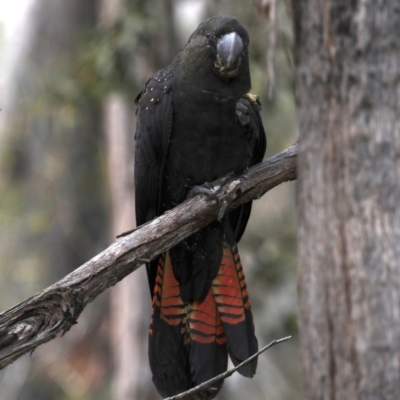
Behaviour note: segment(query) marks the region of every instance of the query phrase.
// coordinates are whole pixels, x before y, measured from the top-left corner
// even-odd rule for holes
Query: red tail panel
[[[191,339],[200,343],[211,343],[215,341],[218,344],[223,344],[227,341],[224,335],[223,325],[217,309],[216,303],[210,289],[204,301],[200,303],[196,301],[191,305],[190,312],[190,335]]]
[[[243,361],[258,351],[258,343],[255,336],[253,319],[243,270],[236,244],[231,246],[225,238],[223,244],[223,255],[220,268],[212,283],[212,290],[221,319],[223,323],[227,345],[232,361],[236,365]],[[250,365],[241,368],[239,372],[245,376],[250,377],[254,375],[258,360],[254,360]]]
[[[163,397],[168,397],[184,391],[190,388],[192,380],[189,362],[189,352],[184,340],[186,327],[187,311],[187,307],[182,301],[180,295],[179,284],[173,274],[171,261],[168,253],[159,256],[158,265],[153,297],[152,316],[149,333],[149,357],[150,365],[153,375],[153,380],[158,390]]]
[[[244,321],[245,319],[240,282],[234,258],[231,250],[224,242],[224,247],[222,260],[220,268],[216,277],[212,283],[212,288],[221,317],[222,321],[231,324],[236,324]]]
[[[204,382],[226,371],[227,365],[227,357],[226,338],[224,333],[224,329],[211,288],[210,288],[205,299],[201,303],[197,301],[193,302],[190,307],[189,318],[190,346],[190,365],[192,373],[193,381],[197,384]],[[201,398],[208,399],[214,398],[222,386],[223,381],[216,383],[213,388],[207,388],[201,392]]]
[[[247,286],[245,278],[241,261],[238,251],[237,245],[235,243],[232,247],[232,249],[233,255],[237,270],[239,280],[240,284],[242,298],[243,300],[243,304],[246,309],[250,309],[251,306],[247,289]]]
[[[154,314],[155,307],[160,307],[160,317],[169,325],[175,325],[181,324],[187,313],[186,306],[183,302],[180,296],[180,292],[179,283],[174,276],[170,257],[168,252],[166,256],[162,254],[159,258],[159,262],[153,298],[153,316]],[[152,336],[152,324],[151,322],[150,329],[150,333]]]

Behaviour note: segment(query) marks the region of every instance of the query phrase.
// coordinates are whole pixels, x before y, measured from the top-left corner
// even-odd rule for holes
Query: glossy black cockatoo
[[[239,173],[262,160],[266,146],[266,139],[259,112],[260,107],[256,96],[248,94],[251,87],[248,55],[249,37],[247,31],[235,17],[218,16],[209,19],[199,25],[183,49],[167,68],[161,70],[151,77],[138,97],[135,164],[136,215],[138,225],[148,222],[184,201],[192,188],[231,173]],[[149,359],[155,385],[163,398],[178,394],[227,370],[228,354],[235,365],[257,352],[258,347],[246,284],[236,243],[240,240],[250,216],[251,202],[233,211],[221,220],[213,222],[146,265],[152,297],[152,317],[149,334]],[[222,386],[221,382],[202,391],[198,398],[210,399],[215,397]],[[238,371],[244,376],[251,377],[255,374],[257,359]]]

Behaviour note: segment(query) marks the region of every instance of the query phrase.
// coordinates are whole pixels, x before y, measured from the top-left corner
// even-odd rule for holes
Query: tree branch
[[[114,285],[140,266],[146,260],[150,260],[208,224],[220,216],[221,204],[225,213],[244,203],[261,197],[264,193],[283,182],[296,179],[297,143],[277,155],[251,168],[243,175],[222,178],[213,183],[219,204],[203,195],[198,195],[166,213],[158,218],[123,236],[105,250],[59,281],[33,296],[0,314],[0,370],[24,354],[32,351],[38,346],[55,338],[57,334],[66,332],[74,325],[85,306],[105,290]]]

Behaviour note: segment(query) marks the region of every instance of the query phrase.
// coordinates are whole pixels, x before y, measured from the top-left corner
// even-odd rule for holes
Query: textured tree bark
[[[398,0],[377,1],[373,0],[309,0],[299,1],[293,0],[296,42],[296,90],[300,136],[298,197],[299,219],[299,323],[301,343],[301,362],[305,399],[400,399],[400,393],[400,181],[400,4]]]
[[[213,183],[218,202],[203,195],[198,195],[154,220],[119,238],[114,244],[56,283],[24,301],[0,314],[0,370],[24,354],[32,351],[38,346],[55,338],[57,334],[65,333],[75,324],[84,307],[106,289],[114,285],[140,266],[144,262],[153,258],[211,222],[221,215],[221,209],[227,212],[244,203],[260,197],[267,191],[284,182],[296,179],[297,145],[293,145],[281,153],[251,168],[243,175],[222,178]]]

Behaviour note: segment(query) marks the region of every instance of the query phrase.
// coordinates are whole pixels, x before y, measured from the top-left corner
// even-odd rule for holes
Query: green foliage
[[[99,101],[109,93],[117,91],[124,94],[128,98],[133,100],[141,89],[148,78],[158,67],[165,56],[164,45],[160,32],[165,24],[162,13],[162,8],[156,0],[144,2],[135,0],[129,0],[124,13],[111,23],[101,23],[89,31],[83,34],[79,44],[78,56],[69,74],[56,74],[50,88],[56,98],[75,104],[85,98],[95,101]]]

